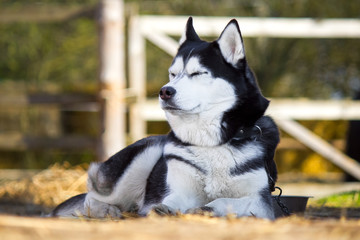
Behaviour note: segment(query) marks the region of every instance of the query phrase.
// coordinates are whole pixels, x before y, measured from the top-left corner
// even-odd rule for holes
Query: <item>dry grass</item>
[[[60,203],[70,197],[85,192],[86,190],[87,172],[81,166],[71,167],[67,164],[62,165],[56,164],[51,167],[41,172],[30,178],[19,180],[8,181],[0,185],[0,198],[12,201],[42,205],[50,207],[54,206]]]

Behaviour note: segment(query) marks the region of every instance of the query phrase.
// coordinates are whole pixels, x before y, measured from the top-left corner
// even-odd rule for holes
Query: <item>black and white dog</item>
[[[88,193],[76,196],[59,205],[50,215],[55,216],[71,216],[82,215],[92,217],[120,217],[122,212],[133,211],[145,215],[152,210],[163,214],[186,213],[199,213],[210,210],[216,217],[231,214],[239,216],[251,216],[273,219],[274,215],[271,193],[277,178],[277,171],[273,157],[279,138],[278,129],[272,119],[263,115],[270,102],[262,96],[253,73],[247,64],[243,42],[237,21],[231,20],[216,41],[210,42],[203,41],[199,38],[192,25],[192,18],[189,18],[184,34],[181,38],[178,52],[169,69],[169,82],[160,89],[159,100],[172,130],[168,135],[147,137],[129,146],[117,153],[105,162],[92,164],[88,172]]]

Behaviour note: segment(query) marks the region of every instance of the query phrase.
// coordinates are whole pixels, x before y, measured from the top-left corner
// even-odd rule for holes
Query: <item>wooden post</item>
[[[100,6],[99,29],[99,51],[100,59],[99,82],[99,95],[101,106],[101,121],[102,129],[98,151],[98,160],[103,161],[118,151],[125,146],[125,117],[126,109],[124,96],[125,92],[124,55],[124,8],[122,0],[100,0]]]
[[[146,119],[143,118],[142,109],[144,107],[146,100],[146,66],[145,43],[145,39],[142,35],[141,30],[140,18],[137,16],[132,16],[129,23],[129,79],[130,89],[136,94],[137,98],[136,103],[130,105],[130,136],[132,142],[138,140],[146,136]]]

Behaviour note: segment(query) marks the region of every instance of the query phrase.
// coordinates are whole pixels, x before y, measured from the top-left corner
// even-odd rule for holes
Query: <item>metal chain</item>
[[[275,189],[278,189],[280,191],[279,195],[275,197],[275,199],[280,208],[284,214],[286,216],[290,216],[290,212],[286,205],[282,202],[281,202],[280,198],[282,194],[282,190],[281,188],[276,186]]]

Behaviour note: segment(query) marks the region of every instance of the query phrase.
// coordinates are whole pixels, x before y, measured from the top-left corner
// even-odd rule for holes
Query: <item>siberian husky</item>
[[[162,214],[189,213],[199,213],[210,212],[217,217],[232,214],[239,216],[253,216],[261,218],[274,219],[273,203],[271,195],[277,176],[276,166],[273,159],[275,150],[279,140],[279,133],[277,127],[271,118],[263,115],[270,102],[261,94],[253,73],[247,64],[242,36],[236,20],[231,20],[216,41],[208,42],[201,40],[195,31],[190,17],[179,43],[180,47],[169,69],[169,82],[160,89],[159,100],[172,130],[168,135],[145,138],[125,148],[103,163],[94,163],[89,167],[88,193],[76,196],[59,205],[50,215],[55,216],[121,217],[122,212],[136,211],[139,215],[145,215],[152,211]]]

